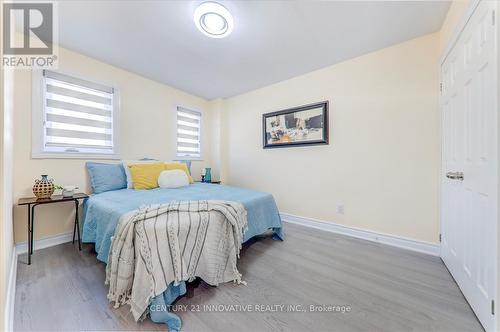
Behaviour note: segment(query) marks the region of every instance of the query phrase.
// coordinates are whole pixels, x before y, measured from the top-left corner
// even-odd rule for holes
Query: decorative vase
[[[34,194],[37,198],[37,199],[41,199],[50,198],[54,191],[54,188],[53,179],[48,179],[48,175],[41,175],[41,179],[36,179],[32,189]]]
[[[211,183],[211,168],[205,168],[205,175],[204,179],[206,183]]]

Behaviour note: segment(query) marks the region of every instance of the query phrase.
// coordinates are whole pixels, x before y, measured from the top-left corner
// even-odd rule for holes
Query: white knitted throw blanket
[[[241,276],[236,266],[243,239],[243,234],[247,227],[247,212],[241,203],[227,201],[187,201],[147,206],[121,217],[113,238],[106,270],[106,282],[109,286],[108,300],[115,302],[115,308],[129,302],[135,320],[143,319],[148,312],[148,307],[153,297],[162,294],[172,282],[190,281],[197,277],[214,286],[224,282],[233,281],[241,283]]]

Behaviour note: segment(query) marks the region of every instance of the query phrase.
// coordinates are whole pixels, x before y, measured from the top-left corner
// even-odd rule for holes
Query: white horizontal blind
[[[100,84],[76,78],[52,71],[44,70],[43,74],[44,82],[44,116],[43,120],[44,142],[43,148],[45,152],[109,154],[114,154],[113,114],[114,108],[114,89]]]
[[[201,112],[194,111],[181,107],[177,107],[177,157],[197,158],[201,158]]]

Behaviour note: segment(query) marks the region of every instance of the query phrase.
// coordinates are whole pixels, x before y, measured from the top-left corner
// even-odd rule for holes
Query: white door
[[[496,330],[495,302],[497,293],[498,225],[498,181],[497,170],[498,165],[497,74],[497,49],[495,19],[496,1],[481,1],[475,10],[454,46],[441,66],[442,86],[441,108],[442,130],[442,154],[441,235],[441,255],[443,260],[479,319],[487,331]]]

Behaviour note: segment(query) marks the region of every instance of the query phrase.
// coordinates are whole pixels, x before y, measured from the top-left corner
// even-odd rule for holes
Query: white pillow
[[[163,161],[149,159],[147,160],[122,160],[122,165],[123,165],[126,176],[127,184],[127,188],[129,189],[133,189],[133,181],[130,170],[128,166],[129,165],[139,164],[143,164],[158,163]]]
[[[183,170],[165,170],[160,173],[160,175],[158,179],[158,183],[160,188],[177,188],[187,186],[189,185],[189,180],[186,174]]]

